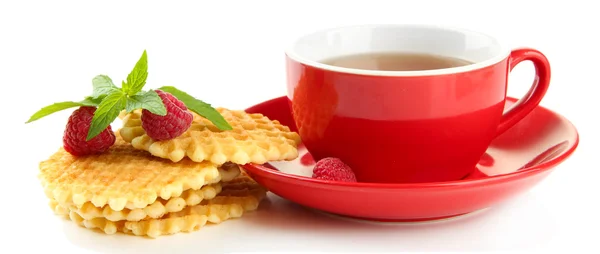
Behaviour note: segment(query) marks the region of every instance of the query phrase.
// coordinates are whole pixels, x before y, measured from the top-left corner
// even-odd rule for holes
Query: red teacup
[[[360,182],[404,183],[460,180],[473,170],[493,139],[511,127],[534,109],[544,96],[550,82],[550,66],[545,56],[535,49],[507,49],[494,38],[477,32],[452,28],[420,25],[365,25],[330,29],[307,35],[296,41],[286,53],[288,97],[298,130],[304,144],[316,160],[326,157],[338,157],[351,166]],[[405,71],[388,71],[345,68],[324,64],[323,60],[346,55],[378,52],[404,52],[423,53],[460,58],[473,63],[465,66],[429,70]],[[536,71],[536,78],[529,92],[509,110],[504,112],[508,75],[515,65],[526,60],[532,61]]]

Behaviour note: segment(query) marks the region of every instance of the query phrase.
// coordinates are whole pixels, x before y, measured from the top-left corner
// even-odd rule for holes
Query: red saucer
[[[526,191],[547,176],[553,168],[571,155],[577,147],[579,139],[577,130],[567,119],[543,107],[538,107],[523,120],[495,140],[481,159],[476,170],[462,180],[442,182],[400,184],[354,183],[332,182],[310,178],[314,162],[303,146],[299,146],[300,156],[294,161],[278,162],[262,165],[243,165],[247,172],[259,183],[275,194],[302,205],[335,214],[364,219],[383,221],[418,221],[440,219],[465,214],[489,207],[511,197]],[[296,130],[286,97],[279,97],[248,108],[247,112],[263,114]],[[507,107],[515,103],[516,99],[508,98]]]

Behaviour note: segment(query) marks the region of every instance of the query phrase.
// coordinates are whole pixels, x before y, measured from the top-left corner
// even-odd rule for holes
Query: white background
[[[355,1],[214,1],[200,2],[166,1],[159,3],[148,1],[1,1],[0,6],[0,25],[1,147],[0,186],[2,195],[0,253],[12,253],[25,251],[70,253],[126,251],[133,252],[187,251],[197,253],[260,251],[272,252],[467,251],[557,250],[561,251],[600,250],[597,244],[600,211],[598,203],[600,167],[596,164],[600,109],[598,94],[600,66],[597,8],[589,1]],[[151,241],[122,235],[108,236],[89,232],[51,214],[36,176],[38,163],[56,150],[61,144],[62,132],[70,109],[27,125],[23,124],[34,111],[50,103],[66,100],[78,100],[91,93],[91,79],[98,74],[107,74],[117,81],[124,79],[144,49],[148,50],[149,74],[147,88],[174,85],[214,105],[240,109],[286,93],[283,49],[298,36],[322,28],[363,23],[427,23],[457,26],[483,31],[495,35],[512,47],[527,46],[537,48],[546,54],[552,65],[552,83],[541,105],[564,115],[575,124],[581,134],[581,143],[575,154],[557,168],[548,178],[525,194],[484,212],[444,223],[384,226],[349,222],[324,216],[273,197],[270,209],[277,211],[268,217],[258,213],[205,230]],[[511,75],[509,95],[518,97],[526,92],[532,79],[532,66],[526,63],[517,67]]]

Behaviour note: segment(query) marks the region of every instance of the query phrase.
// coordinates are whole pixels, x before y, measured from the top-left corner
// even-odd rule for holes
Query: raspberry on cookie
[[[116,139],[110,125],[98,135],[88,141],[86,139],[96,107],[88,106],[83,106],[74,111],[69,117],[63,136],[63,145],[65,150],[73,155],[78,156],[104,152],[110,148],[114,143]]]
[[[190,127],[194,116],[188,111],[184,103],[179,100],[171,94],[160,90],[155,90],[161,99],[167,111],[165,116],[154,114],[148,110],[143,109],[141,119],[142,123],[142,127],[151,138],[159,141],[172,139],[181,135]]]

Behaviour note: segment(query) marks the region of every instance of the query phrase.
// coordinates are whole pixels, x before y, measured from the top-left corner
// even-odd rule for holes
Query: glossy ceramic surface
[[[291,51],[286,52],[287,76],[287,91],[296,125],[306,147],[317,160],[326,157],[339,157],[354,169],[357,177],[361,182],[386,183],[411,183],[456,180],[463,178],[470,173],[495,137],[518,122],[539,104],[547,89],[550,81],[550,66],[544,55],[534,49],[518,49],[506,54],[494,40],[474,32],[418,26],[357,26],[309,35],[300,39]],[[389,50],[426,52],[443,50],[437,53],[472,60],[473,64],[462,67],[423,71],[390,71],[368,71],[334,67],[318,63],[321,57],[330,57],[334,54],[349,54],[359,52],[384,52]],[[529,93],[503,116],[508,76],[513,67],[524,60],[532,60],[536,69],[536,78]],[[446,42],[442,45],[428,46],[433,39]]]
[[[567,119],[543,107],[536,107],[532,112],[495,139],[480,159],[475,170],[461,180],[438,182],[398,184],[364,183],[349,183],[331,182],[309,178],[314,161],[304,147],[300,147],[300,157],[293,161],[272,163],[267,165],[244,165],[245,169],[256,181],[265,186],[273,193],[299,204],[327,212],[352,217],[386,221],[413,221],[437,219],[459,215],[483,209],[528,190],[552,172],[553,168],[571,155],[576,148],[579,140],[577,130]],[[248,108],[246,112],[257,112],[279,121],[297,131],[290,110],[287,97],[280,97]],[[507,107],[513,106],[517,99],[508,98]]]
[[[472,71],[445,75],[398,77],[356,75],[319,69],[288,59],[288,93],[296,125],[307,148],[316,159],[331,156],[341,158],[355,170],[358,179],[365,182],[401,183],[455,180],[460,179],[471,172],[490,143],[495,137],[519,121],[537,105],[545,94],[550,78],[549,64],[539,52],[532,50],[516,50],[508,58],[491,66]],[[530,93],[518,105],[503,116],[508,70],[524,59],[534,59],[539,76]]]

